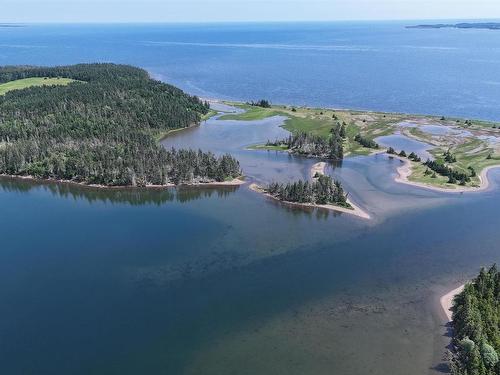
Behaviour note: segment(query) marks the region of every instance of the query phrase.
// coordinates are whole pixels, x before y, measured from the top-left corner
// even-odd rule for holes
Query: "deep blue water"
[[[133,64],[145,68],[158,78],[175,84],[192,93],[207,97],[246,100],[267,98],[277,103],[316,106],[325,106],[431,114],[500,120],[500,77],[498,67],[500,63],[500,33],[489,30],[438,29],[434,30],[404,29],[408,22],[342,23],[183,25],[82,25],[60,26],[30,25],[24,28],[0,28],[0,64],[37,64],[49,65],[101,61]]]
[[[500,261],[498,228],[500,224],[499,170],[490,173],[494,188],[484,193],[444,195],[395,183],[393,178],[400,161],[380,155],[350,158],[329,167],[327,172],[342,180],[351,198],[368,209],[374,220],[368,221],[324,211],[293,209],[268,200],[244,187],[223,189],[97,190],[65,185],[0,179],[0,373],[17,375],[92,374],[245,375],[410,374],[437,373],[447,339],[436,300],[443,293],[477,273],[480,266]],[[337,24],[211,25],[33,26],[0,30],[0,64],[66,64],[87,61],[110,61],[141,65],[155,76],[203,96],[242,99],[269,98],[276,102],[469,116],[500,120],[498,65],[500,61],[500,33],[474,30],[406,30],[401,23],[341,23]],[[251,123],[212,120],[164,141],[165,146],[191,146],[219,152],[230,152],[240,159],[250,181],[288,180],[307,176],[314,160],[297,158],[287,154],[248,150],[244,147],[283,135],[279,118]]]

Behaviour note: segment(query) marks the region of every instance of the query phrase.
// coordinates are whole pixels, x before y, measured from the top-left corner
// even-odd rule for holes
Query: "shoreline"
[[[326,110],[344,112],[354,112],[360,114],[370,114],[393,115],[400,115],[411,116],[418,120],[425,119],[435,119],[441,121],[442,114],[409,113],[398,111],[386,111],[379,109],[371,109],[360,107],[336,107],[327,105],[320,107],[312,105],[294,105],[283,103],[271,103],[271,110],[274,107],[292,107],[310,109]],[[212,98],[207,100],[210,101],[222,103],[230,105],[244,105],[247,103],[239,99],[228,99]],[[466,120],[458,115],[451,115],[444,120],[452,123],[457,120]],[[488,123],[497,123],[498,120],[491,119],[471,118],[472,121],[476,121]],[[201,98],[199,99],[206,100]]]
[[[347,203],[351,204],[352,209],[348,208],[334,205],[330,204],[328,205],[324,205],[308,203],[302,203],[283,201],[275,197],[270,194],[266,193],[264,189],[255,183],[249,184],[249,189],[281,203],[300,207],[319,208],[340,212],[350,214],[358,217],[363,219],[370,220],[371,216],[365,211],[348,199],[347,198]],[[311,179],[317,174],[324,175],[327,166],[327,162],[319,162],[314,164],[311,168],[310,173]]]
[[[157,139],[159,143],[160,143],[167,138],[173,134],[189,130],[196,128],[200,126],[202,122],[206,121],[207,120],[202,120],[198,123],[194,123],[189,126],[175,129],[169,130],[159,135]]]
[[[453,300],[456,295],[462,292],[465,286],[465,284],[462,285],[450,291],[444,295],[440,297],[440,302],[441,308],[446,317],[448,322],[452,322],[452,313],[451,309],[453,306]]]
[[[108,190],[133,189],[158,189],[167,188],[190,187],[212,187],[235,186],[240,186],[246,183],[243,176],[239,178],[234,178],[233,180],[225,181],[202,182],[185,184],[174,184],[170,183],[162,185],[155,185],[135,186],[129,185],[117,186],[113,186],[94,184],[86,184],[86,183],[69,180],[65,180],[49,178],[48,179],[33,177],[35,176],[28,176],[12,175],[0,174],[0,178],[3,178],[17,180],[26,180],[32,182],[62,184],[73,185],[87,188]]]
[[[368,213],[367,213],[357,206],[348,201],[348,202],[352,207],[352,209],[334,205],[323,205],[307,203],[302,203],[283,201],[275,197],[270,194],[266,193],[264,189],[255,183],[249,184],[249,189],[253,191],[263,195],[268,198],[272,199],[280,203],[284,204],[298,207],[311,208],[317,208],[324,209],[353,215],[362,219],[371,220],[371,218]]]
[[[438,192],[451,193],[456,193],[479,192],[488,190],[490,186],[490,182],[487,176],[489,171],[496,168],[500,168],[500,165],[496,165],[488,166],[482,169],[478,177],[480,181],[480,185],[477,187],[466,187],[458,186],[457,188],[453,189],[435,186],[424,183],[409,180],[409,178],[413,172],[411,163],[408,159],[395,155],[389,155],[387,156],[399,160],[405,164],[398,167],[397,170],[398,175],[394,179],[396,182]]]
[[[346,209],[348,211],[341,211],[344,212],[351,213],[355,212],[357,216],[367,219],[371,219],[370,215],[364,210],[357,205],[352,202],[348,197],[347,202],[352,208],[352,210]],[[313,179],[316,174],[325,175],[326,171],[327,163],[325,162],[318,162],[311,167],[310,174]],[[343,207],[332,205],[327,205],[330,206],[336,207],[344,209]],[[317,205],[320,206],[322,205]]]

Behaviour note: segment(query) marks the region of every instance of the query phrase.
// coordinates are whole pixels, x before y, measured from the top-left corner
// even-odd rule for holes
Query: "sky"
[[[209,22],[270,21],[315,21],[352,20],[397,20],[420,19],[485,19],[500,18],[500,0],[0,0],[0,23],[52,22]]]

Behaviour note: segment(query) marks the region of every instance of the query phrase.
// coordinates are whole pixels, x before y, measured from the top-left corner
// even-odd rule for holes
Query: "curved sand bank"
[[[411,163],[408,159],[401,157],[397,155],[388,155],[391,157],[398,159],[404,163],[403,165],[397,168],[398,175],[395,179],[396,182],[418,187],[438,192],[453,193],[476,192],[485,191],[490,187],[490,183],[487,175],[489,171],[495,168],[500,168],[500,165],[488,166],[483,169],[478,177],[480,181],[480,185],[477,187],[465,187],[459,186],[454,189],[439,187],[428,184],[412,181],[409,180],[409,178],[412,173]]]
[[[249,189],[264,195],[269,198],[273,199],[281,203],[299,207],[320,208],[340,212],[349,214],[365,219],[370,219],[369,214],[364,211],[360,208],[348,200],[348,202],[352,207],[352,209],[347,208],[333,205],[323,205],[307,203],[298,203],[294,202],[282,201],[275,197],[270,194],[266,193],[264,189],[256,184],[254,183],[249,185]]]
[[[32,176],[23,176],[0,174],[0,177],[14,179],[27,180],[37,182],[60,183],[65,184],[76,185],[84,187],[102,189],[158,189],[184,186],[195,187],[206,187],[229,186],[239,186],[244,184],[247,182],[242,177],[227,181],[217,182],[219,181],[207,182],[201,182],[177,185],[170,183],[162,185],[130,186],[132,185],[117,186],[113,186],[94,184],[88,184],[74,181],[48,178],[48,179],[39,178]]]
[[[256,184],[254,183],[249,185],[249,189],[256,192],[260,193],[270,198],[285,204],[296,206],[305,207],[321,208],[330,210],[349,214],[365,219],[371,219],[370,215],[358,206],[354,204],[347,198],[347,202],[351,205],[352,209],[333,205],[324,205],[305,203],[301,203],[282,201],[275,197],[270,194],[266,193],[264,189]],[[311,169],[310,174],[312,178],[318,173],[319,174],[324,175],[327,164],[324,162],[320,162],[313,165]]]
[[[347,198],[347,203],[351,204],[352,209],[345,208],[333,205],[315,205],[313,206],[321,207],[334,210],[336,207],[338,211],[354,214],[359,217],[365,218],[366,219],[370,219],[369,214],[351,201]],[[310,174],[312,179],[317,174],[324,175],[326,170],[327,164],[326,162],[319,162],[314,164],[311,168]]]
[[[326,162],[318,162],[312,166],[310,172],[311,178],[315,178],[314,177],[316,174],[323,175],[325,174],[326,166],[327,166]]]
[[[452,320],[452,313],[451,309],[453,305],[453,300],[455,296],[463,291],[465,285],[462,285],[455,289],[454,289],[441,297],[440,299],[440,303],[443,310],[449,322],[453,321]]]

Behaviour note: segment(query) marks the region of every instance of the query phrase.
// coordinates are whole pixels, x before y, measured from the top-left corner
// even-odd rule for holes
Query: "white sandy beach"
[[[281,201],[275,197],[269,194],[267,194],[263,188],[254,183],[249,185],[249,189],[256,192],[260,193],[270,198],[278,201],[282,203],[294,206],[308,207],[317,208],[321,208],[330,210],[349,214],[365,219],[371,219],[370,215],[365,211],[358,206],[353,203],[348,199],[347,201],[351,206],[353,208],[347,208],[334,205],[324,205],[304,203],[288,202]],[[324,175],[327,164],[324,162],[318,162],[312,166],[310,173],[312,179],[317,173],[323,175]]]
[[[326,162],[318,162],[311,167],[311,171],[310,172],[311,178],[315,178],[313,177],[317,175],[315,174],[323,175],[325,174],[326,166],[327,166]]]
[[[351,205],[352,209],[349,209],[332,205],[314,205],[316,206],[339,211],[348,213],[353,214],[353,210],[355,215],[366,219],[370,219],[369,214],[351,201],[347,198],[347,202]],[[310,173],[312,179],[316,174],[323,175],[326,173],[327,162],[318,162],[312,166]]]
[[[352,207],[352,209],[333,205],[324,205],[305,203],[301,203],[282,201],[275,197],[269,194],[267,194],[263,188],[254,183],[249,185],[249,189],[264,195],[267,197],[287,205],[300,207],[319,208],[340,212],[353,215],[365,219],[371,219],[368,213],[367,213],[357,206],[348,200],[348,202]]]
[[[454,289],[441,297],[440,299],[440,303],[443,310],[449,322],[453,321],[452,320],[452,313],[451,309],[453,305],[453,300],[455,296],[463,291],[464,287],[464,285],[462,285],[455,289]]]

